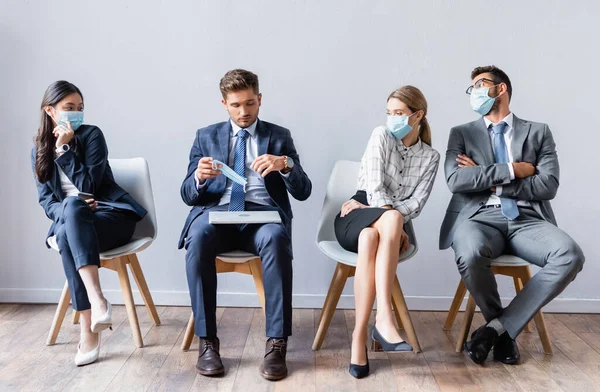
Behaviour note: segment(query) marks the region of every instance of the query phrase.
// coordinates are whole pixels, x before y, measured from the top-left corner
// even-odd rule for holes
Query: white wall
[[[420,87],[429,100],[434,147],[444,154],[449,128],[476,118],[464,93],[473,67],[492,63],[506,70],[514,85],[513,111],[522,118],[549,123],[557,143],[562,169],[560,192],[553,204],[561,226],[580,243],[588,259],[582,274],[549,308],[566,311],[600,311],[597,220],[600,215],[598,175],[598,92],[600,88],[598,43],[600,4],[595,1],[505,1],[497,3],[477,1],[363,1],[341,2],[309,1],[91,1],[28,1],[2,0],[0,7],[1,169],[0,301],[57,301],[64,279],[59,255],[45,248],[43,240],[50,223],[38,204],[28,156],[39,119],[39,104],[46,86],[60,78],[78,84],[85,96],[87,122],[99,125],[106,135],[112,157],[146,156],[152,171],[159,224],[159,239],[139,256],[155,301],[161,304],[189,304],[182,251],[176,250],[177,240],[188,210],[179,197],[179,188],[186,171],[189,150],[197,128],[226,119],[218,88],[219,78],[229,69],[243,67],[258,73],[264,97],[261,118],[290,128],[305,168],[313,182],[313,194],[307,202],[293,204],[296,215],[294,223],[294,304],[299,307],[321,307],[335,264],[321,255],[313,241],[329,172],[337,159],[359,160],[372,129],[385,121],[385,98],[396,87],[409,83]],[[459,279],[451,251],[438,251],[438,231],[450,195],[441,169],[426,209],[415,223],[421,249],[417,257],[399,267],[398,274],[411,309],[447,309]],[[219,277],[220,305],[258,305],[251,278],[231,275]],[[117,278],[105,270],[102,281],[111,300],[121,301]],[[347,284],[340,306],[352,306],[352,284]],[[513,296],[509,280],[502,280],[502,296]]]

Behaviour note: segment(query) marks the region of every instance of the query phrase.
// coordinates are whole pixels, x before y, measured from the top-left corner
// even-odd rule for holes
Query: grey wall
[[[303,203],[295,202],[294,241],[294,300],[296,306],[321,307],[335,264],[321,255],[313,241],[328,176],[336,159],[359,160],[372,129],[385,121],[386,95],[401,84],[413,84],[421,88],[429,101],[434,147],[444,154],[449,127],[476,119],[464,92],[473,66],[495,63],[511,76],[514,87],[513,112],[522,118],[549,123],[557,143],[562,168],[561,189],[553,204],[561,226],[579,242],[587,255],[585,270],[551,307],[555,310],[600,311],[597,220],[599,216],[598,191],[598,126],[599,56],[597,51],[599,2],[592,1],[505,1],[496,3],[476,1],[356,1],[348,2],[300,1],[65,1],[2,1],[0,8],[1,163],[0,301],[57,301],[64,279],[58,254],[46,249],[43,242],[49,223],[38,204],[28,156],[39,119],[39,104],[46,86],[58,79],[66,79],[80,86],[86,98],[86,121],[101,127],[109,143],[111,158],[144,156],[151,166],[159,224],[159,239],[139,257],[157,304],[189,304],[182,252],[175,246],[188,209],[181,201],[178,191],[186,170],[189,150],[197,128],[227,119],[219,99],[218,80],[229,68],[244,67],[259,74],[264,97],[261,118],[290,128],[305,168],[314,183],[312,198]],[[418,256],[397,269],[411,309],[447,309],[459,279],[451,251],[437,251],[438,230],[450,195],[440,171],[427,207],[415,224],[421,247]],[[231,275],[220,277],[220,303],[228,305],[258,305],[251,278]],[[111,271],[103,272],[103,285],[112,301],[121,301],[117,279]],[[348,284],[340,305],[352,306],[352,284]],[[509,298],[513,293],[508,280],[502,280],[502,295]]]

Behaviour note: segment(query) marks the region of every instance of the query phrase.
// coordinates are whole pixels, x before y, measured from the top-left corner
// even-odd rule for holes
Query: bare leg
[[[351,364],[363,365],[366,364],[366,344],[368,337],[368,321],[372,310],[375,297],[375,259],[379,242],[379,235],[377,230],[373,228],[366,228],[361,231],[359,238],[358,253],[358,260],[354,280],[355,309],[355,327],[352,336]]]
[[[107,304],[101,288],[99,276],[99,268],[94,265],[88,265],[80,268],[78,271],[85,286],[86,290],[91,306],[91,310],[94,314],[101,315],[107,311]]]
[[[377,302],[376,327],[383,337],[389,342],[395,343],[403,341],[394,323],[394,318],[391,301],[391,289],[394,281],[400,249],[400,242],[403,229],[404,219],[401,213],[396,210],[391,210],[386,212],[371,226],[379,232],[379,244],[377,249],[375,269],[375,274]]]

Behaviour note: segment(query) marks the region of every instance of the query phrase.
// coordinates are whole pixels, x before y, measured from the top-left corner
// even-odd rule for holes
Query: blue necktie
[[[234,157],[233,168],[236,173],[245,178],[246,150],[246,141],[248,134],[247,129],[241,129],[237,135],[237,140],[235,148]],[[245,193],[242,185],[237,183],[233,182],[232,187],[229,211],[245,211]]]
[[[497,125],[491,126],[493,134],[494,154],[496,163],[510,163],[509,160],[508,152],[504,137],[504,133],[507,125],[504,121]],[[513,199],[500,197],[502,214],[508,219],[513,220],[519,216],[519,211],[515,200]]]

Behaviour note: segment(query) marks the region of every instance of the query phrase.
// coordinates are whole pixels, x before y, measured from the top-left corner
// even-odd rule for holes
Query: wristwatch
[[[70,150],[70,148],[68,144],[64,144],[60,146],[55,150],[57,154],[61,154],[65,153]]]
[[[285,166],[283,170],[293,169],[294,165],[294,161],[290,158],[287,156],[285,156]]]

